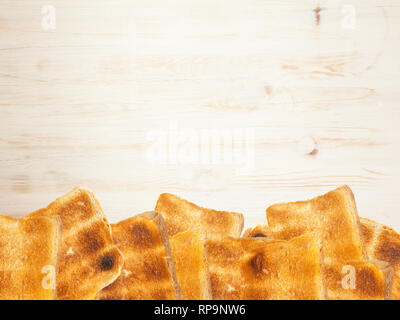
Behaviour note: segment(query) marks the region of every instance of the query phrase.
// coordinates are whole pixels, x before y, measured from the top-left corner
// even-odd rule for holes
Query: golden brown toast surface
[[[315,234],[323,240],[324,250],[324,256],[342,260],[358,260],[363,261],[368,259],[364,249],[361,237],[360,225],[353,194],[348,186],[343,186],[332,191],[308,201],[301,201],[271,205],[266,211],[269,228],[273,232],[276,239],[288,240],[307,233],[311,232]]]
[[[204,238],[201,231],[197,231],[193,229],[177,234],[169,239],[170,240],[172,255],[175,266],[177,278],[181,289],[182,299],[187,300],[207,300],[211,299],[211,286],[208,268],[208,261]]]
[[[237,238],[225,237],[215,237],[217,238],[207,240],[206,244],[208,255],[209,268],[211,283],[212,295],[212,299],[217,300],[236,300],[241,299],[243,284],[241,277],[240,260],[245,252],[242,245],[243,241]]]
[[[105,300],[163,300],[180,299],[180,289],[177,283],[175,271],[171,256],[166,228],[162,216],[154,212],[139,215],[120,222],[112,226],[113,232],[113,239],[123,254],[124,258],[124,265],[120,276],[112,283],[101,291],[98,295],[98,299]]]
[[[112,282],[119,276],[123,261],[122,254],[114,244],[111,233],[111,228],[95,196],[89,190],[82,188],[77,188],[70,193],[56,200],[46,208],[34,212],[29,216],[60,216],[63,229],[59,271],[57,275],[57,293],[58,299],[93,299],[100,290]]]
[[[304,300],[325,298],[325,289],[323,283],[321,245],[308,236],[304,236],[288,241],[282,241],[248,238],[216,238],[207,240],[213,299],[231,299],[258,300],[267,299],[271,300],[282,299],[291,299]]]
[[[378,262],[364,261],[343,261],[326,257],[324,259],[324,282],[327,289],[327,298],[334,300],[344,299],[349,300],[357,300],[388,299],[390,295],[392,278],[393,278],[393,270],[388,266]],[[264,237],[274,239],[274,234],[267,225],[257,225],[256,227],[247,229],[244,234],[244,237]],[[351,286],[347,285],[350,280]],[[278,232],[278,237],[281,232]]]
[[[400,300],[400,234],[393,229],[377,222],[365,218],[361,218],[362,234],[363,239],[369,258],[388,262],[394,271],[391,299],[396,300]]]
[[[15,219],[8,217],[0,216],[0,300],[48,300],[56,298],[56,289],[55,291],[56,279],[55,277],[58,266],[58,257],[61,244],[61,222],[59,218],[55,217],[26,217],[19,219]]]
[[[205,234],[223,234],[228,236],[239,237],[243,227],[243,215],[239,213],[220,211],[210,209],[202,208],[190,202],[168,193],[165,193],[160,195],[155,208],[155,211],[162,214],[166,222],[169,236],[194,228],[201,228]]]
[[[383,264],[378,261],[374,262],[358,261],[342,261],[326,258],[324,261],[324,276],[327,289],[327,295],[329,300],[378,300],[389,299],[392,287],[393,271],[387,264]]]

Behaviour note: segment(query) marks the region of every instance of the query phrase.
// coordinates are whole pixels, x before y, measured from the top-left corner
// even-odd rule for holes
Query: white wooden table
[[[247,226],[265,222],[265,207],[275,202],[307,199],[344,184],[349,184],[355,194],[360,215],[374,219],[400,229],[400,200],[398,188],[400,177],[400,2],[395,0],[311,1],[231,0],[173,1],[105,0],[88,1],[74,0],[0,0],[0,212],[18,217],[41,207],[78,185],[87,186],[95,192],[111,222],[154,208],[159,193],[173,192],[204,207],[244,212]],[[201,143],[195,141],[204,131],[232,139],[250,134],[247,147],[232,148],[225,140],[217,141],[211,155],[217,157],[217,149],[229,151],[223,161],[195,158]],[[240,153],[247,152],[251,171],[241,172]]]

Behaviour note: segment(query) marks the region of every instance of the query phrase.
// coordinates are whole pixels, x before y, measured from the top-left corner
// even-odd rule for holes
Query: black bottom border
[[[3,310],[10,308],[14,316],[27,312],[29,316],[37,315],[41,317],[54,319],[63,316],[76,318],[82,316],[81,310],[84,309],[88,312],[91,319],[100,317],[115,319],[121,317],[132,319],[251,319],[265,319],[275,317],[297,317],[301,316],[310,317],[348,317],[353,315],[358,318],[365,315],[371,316],[377,310],[389,312],[392,307],[397,309],[400,304],[396,301],[215,301],[156,301],[151,301],[0,301],[0,305]]]

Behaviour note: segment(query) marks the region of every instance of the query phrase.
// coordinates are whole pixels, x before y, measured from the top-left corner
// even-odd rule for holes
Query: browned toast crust
[[[288,203],[276,204],[268,207],[266,211],[268,224],[276,239],[288,240],[307,233],[312,232],[316,234],[323,239],[324,249],[324,256],[342,260],[358,260],[362,261],[367,260],[367,255],[364,249],[361,236],[360,224],[352,190],[347,186],[343,186],[332,191],[308,201],[301,201]]]
[[[122,254],[114,244],[112,239],[111,228],[94,194],[85,188],[76,188],[70,193],[58,199],[45,208],[34,212],[29,216],[60,216],[63,228],[59,271],[57,275],[57,299],[69,299],[73,300],[86,299],[93,299],[100,290],[112,282],[119,276],[123,261]]]
[[[242,214],[238,213],[222,211],[218,211],[211,209],[202,208],[190,202],[168,193],[164,193],[159,196],[155,209],[155,211],[162,214],[166,222],[169,236],[194,228],[200,228],[207,234],[223,234],[228,236],[239,237],[243,228],[244,219]]]
[[[391,295],[391,299],[396,300],[400,300],[400,234],[393,229],[377,222],[361,217],[362,233],[363,240],[367,251],[370,258],[387,262],[394,270],[392,291]]]
[[[391,291],[393,276],[393,269],[387,264],[377,261],[346,261],[324,257],[324,280],[327,291],[327,298],[331,300],[376,300],[389,299]],[[243,237],[254,237],[259,238],[263,237],[272,239],[276,236],[279,237],[280,232],[276,235],[271,231],[267,225],[260,225],[246,230]],[[354,277],[354,287],[343,286],[343,282],[350,271]],[[372,238],[370,235],[368,238]]]
[[[113,238],[116,244],[123,254],[124,258],[124,264],[120,277],[100,292],[97,298],[101,300],[168,300],[181,298],[180,289],[176,277],[175,269],[172,260],[167,234],[162,216],[154,212],[139,215],[120,222],[112,226],[113,230]]]

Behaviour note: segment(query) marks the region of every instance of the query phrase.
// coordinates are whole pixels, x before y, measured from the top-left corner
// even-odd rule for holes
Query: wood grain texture
[[[235,0],[231,1],[141,1],[135,0],[97,1],[59,0],[48,1],[26,0],[21,1],[1,0],[0,9],[0,212],[18,217],[45,205],[79,185],[87,186],[95,192],[111,221],[115,222],[154,208],[158,195],[164,192],[175,193],[205,207],[244,213],[247,226],[265,221],[265,208],[275,202],[310,198],[346,183],[353,189],[361,215],[400,229],[400,199],[397,186],[400,175],[400,112],[399,106],[400,3],[394,0],[308,1]],[[232,132],[237,128],[254,129],[254,171],[238,176],[235,165],[195,164],[163,164],[150,162],[147,155],[152,144],[147,135],[155,130],[168,131],[172,123],[182,130],[224,129]],[[56,30],[43,30],[41,7],[49,3],[56,8]],[[356,13],[355,29],[344,28],[343,5],[352,5]],[[300,147],[304,137],[310,137],[317,143],[311,156]],[[319,23],[314,10],[320,6]]]

